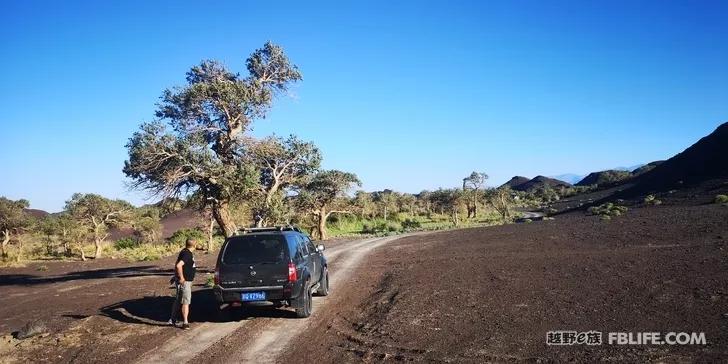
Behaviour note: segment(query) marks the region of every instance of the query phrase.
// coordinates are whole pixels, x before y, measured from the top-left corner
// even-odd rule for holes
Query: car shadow
[[[295,313],[291,310],[268,307],[248,307],[240,308],[230,307],[220,310],[211,288],[206,288],[193,291],[189,317],[189,321],[193,323],[241,321],[257,317],[278,318],[295,318]],[[124,323],[154,326],[166,326],[171,314],[171,309],[175,299],[171,294],[167,296],[148,296],[127,300],[104,307],[100,310],[102,315]]]

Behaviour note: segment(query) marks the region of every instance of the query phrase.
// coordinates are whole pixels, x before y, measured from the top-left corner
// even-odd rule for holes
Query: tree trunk
[[[319,236],[321,240],[326,240],[327,238],[326,225],[326,221],[328,216],[328,212],[327,214],[324,209],[321,209],[319,214],[318,217],[318,224],[317,228]]]
[[[215,220],[222,230],[225,237],[229,237],[234,235],[237,231],[237,227],[234,222],[230,215],[228,201],[221,201],[213,205],[213,215]]]
[[[210,222],[208,230],[208,234],[207,251],[209,253],[211,249],[213,240],[214,224],[215,221],[212,215],[210,217]]]
[[[10,233],[8,229],[6,229],[2,231],[3,235],[3,238],[1,248],[1,256],[4,262],[8,257],[7,253],[6,248],[10,240]]]
[[[102,240],[98,238],[95,238],[94,241],[95,246],[95,250],[94,259],[97,259],[101,257]]]
[[[85,255],[84,249],[83,248],[83,244],[82,244],[79,246],[80,254],[82,261],[86,261],[87,259]]]
[[[17,241],[18,251],[16,258],[16,262],[20,262],[22,257],[23,250],[23,246],[22,242],[23,238],[18,234],[16,234]]]

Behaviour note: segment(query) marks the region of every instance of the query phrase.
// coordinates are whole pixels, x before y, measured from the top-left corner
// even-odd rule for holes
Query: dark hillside
[[[588,175],[583,179],[576,184],[576,186],[582,186],[601,185],[610,184],[621,181],[625,180],[632,176],[631,172],[619,170],[604,170],[606,171],[593,172]]]
[[[508,181],[499,187],[509,187],[513,189],[516,189],[517,187],[522,185],[530,181],[531,180],[526,177],[520,176],[514,176]]]
[[[728,178],[728,123],[724,123],[713,132],[682,152],[655,167],[651,170],[635,178],[636,185],[627,192],[633,194],[665,191],[699,184],[706,181],[715,179]]]
[[[516,187],[514,190],[523,191],[531,191],[542,188],[547,187],[554,189],[558,188],[563,187],[567,188],[573,186],[566,182],[559,180],[539,175],[531,180]]]

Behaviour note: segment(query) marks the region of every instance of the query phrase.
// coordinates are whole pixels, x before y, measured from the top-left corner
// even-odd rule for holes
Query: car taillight
[[[289,263],[288,266],[288,281],[291,282],[295,282],[297,279],[297,274],[296,267],[294,263]]]
[[[220,285],[220,274],[219,267],[217,266],[215,267],[214,276],[214,284],[216,285]]]

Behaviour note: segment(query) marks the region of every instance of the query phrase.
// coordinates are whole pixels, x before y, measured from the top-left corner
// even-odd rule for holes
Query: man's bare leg
[[[188,323],[189,305],[190,304],[182,304],[181,307],[181,311],[183,319],[183,323],[186,324]]]

